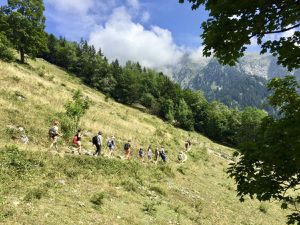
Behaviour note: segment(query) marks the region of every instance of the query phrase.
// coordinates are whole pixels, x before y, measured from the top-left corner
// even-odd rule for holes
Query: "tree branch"
[[[274,31],[265,32],[259,33],[255,33],[250,36],[250,38],[255,37],[257,35],[264,35],[269,34],[280,33],[288,31],[298,27],[300,27],[300,23],[297,24],[291,27],[280,30]]]

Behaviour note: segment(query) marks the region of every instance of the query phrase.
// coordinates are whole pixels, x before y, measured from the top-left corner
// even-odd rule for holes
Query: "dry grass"
[[[232,149],[219,145],[196,133],[177,129],[155,117],[105,98],[103,95],[81,84],[79,80],[69,75],[64,71],[42,60],[30,61],[30,66],[22,66],[18,64],[8,64],[0,61],[0,133],[0,150],[7,144],[15,144],[21,148],[26,156],[24,161],[29,159],[41,162],[43,165],[27,173],[21,178],[12,177],[0,172],[2,181],[0,187],[0,223],[7,224],[121,224],[163,224],[246,225],[281,225],[285,223],[285,214],[276,203],[267,204],[267,213],[259,211],[260,203],[255,201],[248,201],[242,204],[237,199],[234,185],[225,172],[228,165],[227,161],[207,153],[207,148],[232,154]],[[101,129],[104,133],[104,139],[112,135],[116,136],[118,149],[117,154],[122,155],[121,149],[125,140],[132,139],[135,153],[140,146],[146,147],[151,143],[153,148],[161,145],[165,146],[170,161],[167,166],[150,164],[144,165],[134,161],[129,163],[116,159],[94,159],[84,156],[80,157],[67,154],[62,158],[46,153],[49,145],[48,138],[48,130],[56,114],[64,111],[64,104],[70,100],[75,89],[79,89],[94,102],[81,122],[81,128],[94,133]],[[30,139],[30,144],[25,146],[12,139],[6,128],[7,125],[16,125],[24,127]],[[174,162],[179,151],[183,149],[186,138],[192,139],[192,150],[188,155],[188,161],[183,165],[179,165]],[[101,193],[105,194],[100,206],[94,205],[90,200]],[[90,138],[86,137],[83,142],[84,148],[92,150]],[[60,143],[62,152],[68,148],[67,143]],[[16,96],[20,94],[25,97],[24,101],[18,100]],[[30,200],[26,201],[26,195]],[[65,183],[61,184],[62,179]]]

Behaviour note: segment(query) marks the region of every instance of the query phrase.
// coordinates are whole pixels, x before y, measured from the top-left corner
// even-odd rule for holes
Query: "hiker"
[[[57,151],[58,149],[57,144],[58,140],[58,136],[62,136],[61,135],[58,131],[59,129],[58,127],[59,123],[58,121],[54,121],[53,125],[49,130],[49,136],[51,140],[51,144],[49,149],[50,151],[53,147],[54,146]]]
[[[152,153],[151,146],[150,144],[147,151],[147,155],[148,161],[151,161],[152,157]]]
[[[141,162],[144,162],[144,150],[145,149],[141,148],[139,150],[139,155]]]
[[[82,146],[81,143],[82,134],[81,133],[81,129],[78,129],[78,130],[74,137],[73,138],[73,143],[75,146],[76,150],[77,150],[79,155],[81,155]]]
[[[158,160],[159,154],[159,150],[156,146],[155,151],[155,159],[154,157],[156,163]]]
[[[131,143],[130,145],[131,141],[132,140],[128,140],[128,142],[124,144],[124,149],[125,157],[128,161],[130,159],[131,151]]]
[[[178,163],[182,163],[186,161],[187,160],[187,156],[181,151],[180,150],[178,157]]]
[[[190,140],[186,140],[185,145],[185,151],[189,151],[190,150],[191,142]]]
[[[161,158],[163,161],[164,162],[166,162],[167,158],[166,160],[166,155],[163,147],[162,146],[159,152],[159,154]]]
[[[116,147],[115,138],[114,136],[110,136],[112,137],[108,139],[107,145],[109,149],[109,156],[110,158],[113,154],[115,147]]]
[[[97,135],[93,137],[92,142],[94,146],[95,144],[96,148],[96,152],[94,154],[95,157],[100,156],[101,156],[102,140],[102,133],[100,130]]]

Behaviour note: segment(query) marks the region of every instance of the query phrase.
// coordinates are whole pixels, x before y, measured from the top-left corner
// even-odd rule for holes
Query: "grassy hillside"
[[[248,201],[242,204],[237,199],[234,185],[225,172],[229,162],[223,158],[217,156],[211,151],[231,153],[231,149],[214,143],[199,134],[176,129],[157,118],[139,110],[119,104],[80,83],[77,79],[56,67],[42,60],[30,61],[30,65],[8,64],[0,61],[0,170],[0,224],[7,224],[132,224],[163,224],[246,225],[274,225],[285,224],[285,214],[276,203],[260,203],[256,201]],[[123,142],[128,139],[132,139],[136,158],[137,150],[141,145],[145,148],[151,143],[153,147],[164,145],[170,162],[165,165],[149,163],[143,164],[135,159],[129,162],[118,159],[99,158],[71,155],[67,143],[61,142],[59,154],[49,153],[48,130],[57,113],[64,111],[64,104],[71,99],[73,91],[79,89],[92,100],[93,104],[81,121],[81,127],[89,132],[95,133],[101,128],[105,139],[113,134],[117,139],[117,155],[122,155]],[[186,164],[180,165],[175,162],[178,152],[183,149],[184,142],[189,137],[193,144]],[[7,125],[24,127],[30,141],[28,145],[22,144],[18,139],[14,139],[15,134]],[[84,150],[93,150],[90,142],[91,136],[83,139]]]

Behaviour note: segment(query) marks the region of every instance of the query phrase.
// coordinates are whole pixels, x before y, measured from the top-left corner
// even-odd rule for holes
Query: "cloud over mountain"
[[[144,66],[151,67],[160,67],[166,65],[172,65],[177,63],[183,54],[183,50],[174,43],[171,32],[165,29],[163,29],[157,26],[153,26],[149,29],[146,29],[142,24],[134,22],[125,7],[119,7],[114,10],[113,13],[107,22],[102,26],[98,26],[95,30],[91,32],[89,42],[98,48],[101,48],[103,52],[108,58],[112,60],[116,58],[122,63],[124,64],[127,60],[138,61]]]

